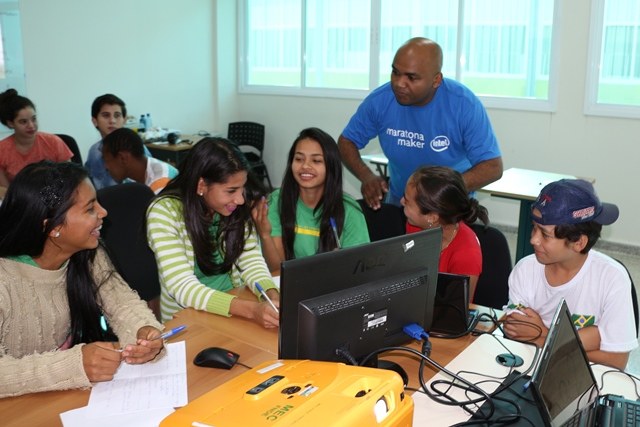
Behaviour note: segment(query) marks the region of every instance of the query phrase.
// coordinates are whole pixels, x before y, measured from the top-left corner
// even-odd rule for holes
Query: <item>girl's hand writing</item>
[[[163,347],[164,343],[162,339],[156,339],[161,335],[161,331],[151,326],[144,326],[138,330],[136,344],[128,344],[124,346],[122,355],[126,363],[133,364],[142,364],[154,359],[159,354]]]

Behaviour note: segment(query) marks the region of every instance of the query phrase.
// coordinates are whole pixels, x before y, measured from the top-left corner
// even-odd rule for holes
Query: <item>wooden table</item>
[[[187,329],[170,340],[175,341],[186,340],[188,394],[189,402],[247,370],[242,365],[236,365],[230,371],[197,367],[191,362],[199,351],[205,348],[214,346],[226,348],[240,354],[240,362],[252,367],[268,360],[277,359],[278,329],[265,329],[253,322],[237,317],[227,318],[189,308],[178,312],[171,321],[166,322],[167,329],[186,324]],[[37,393],[11,398],[0,399],[1,424],[5,427],[40,426],[61,426],[60,413],[87,405],[91,390],[71,390],[63,391]],[[476,338],[468,336],[454,340],[432,339],[433,348],[431,357],[442,365],[446,365]],[[418,358],[403,352],[386,353],[383,358],[398,362],[408,373],[411,387],[419,388],[417,377],[419,362]],[[254,298],[247,289],[242,289],[239,295],[244,298]],[[430,378],[436,373],[430,368],[424,370],[426,379]],[[419,350],[419,345],[413,342],[412,347]]]
[[[478,191],[488,193],[493,196],[520,201],[516,251],[515,258],[516,262],[523,257],[534,252],[530,243],[530,239],[532,228],[532,222],[530,214],[532,204],[536,199],[543,187],[552,182],[562,179],[575,179],[576,177],[571,175],[516,168],[509,168],[503,172],[502,178],[478,190]]]

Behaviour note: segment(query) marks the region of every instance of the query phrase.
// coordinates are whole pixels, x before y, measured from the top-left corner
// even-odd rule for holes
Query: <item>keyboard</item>
[[[593,426],[604,427],[635,427],[640,425],[640,402],[626,399],[620,396],[612,395],[607,395],[600,398],[595,402],[587,407],[576,413],[568,420],[563,425],[563,427],[589,427]]]

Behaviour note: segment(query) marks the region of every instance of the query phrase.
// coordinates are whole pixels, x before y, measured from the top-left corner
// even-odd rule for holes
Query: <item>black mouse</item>
[[[239,358],[239,354],[233,352],[219,347],[211,347],[201,350],[196,356],[193,363],[198,366],[225,369],[229,370],[234,366]]]

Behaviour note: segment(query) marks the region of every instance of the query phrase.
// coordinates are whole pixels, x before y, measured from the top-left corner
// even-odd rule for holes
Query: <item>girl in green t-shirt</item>
[[[287,165],[281,188],[273,192],[268,199],[264,199],[257,203],[252,212],[261,239],[263,254],[272,273],[279,274],[280,265],[282,261],[369,242],[369,237],[365,218],[357,202],[342,191],[342,164],[336,142],[330,135],[318,128],[307,128],[300,132],[289,152]]]

